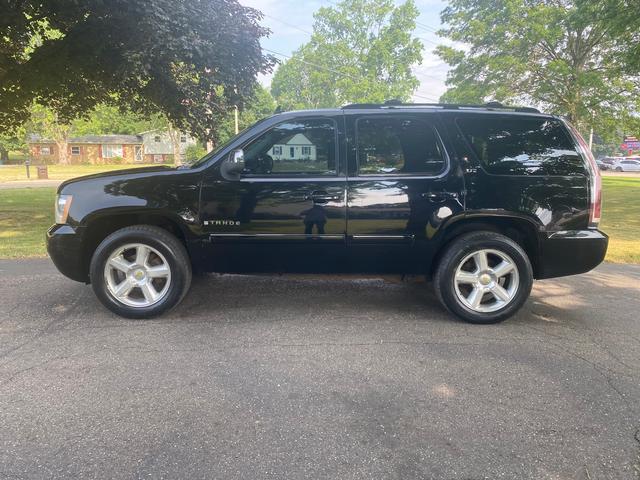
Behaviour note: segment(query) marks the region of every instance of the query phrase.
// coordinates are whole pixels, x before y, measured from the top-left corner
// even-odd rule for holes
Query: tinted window
[[[326,119],[303,119],[284,122],[272,128],[244,148],[245,168],[245,174],[263,175],[267,174],[286,175],[306,174],[311,175],[329,175],[336,174],[336,144],[334,123]]]
[[[400,174],[410,174],[433,175],[439,173],[444,170],[445,162],[441,145],[438,139],[434,128],[424,121],[410,117],[403,117],[390,116],[375,118],[361,118],[356,122],[357,140],[357,154],[360,175],[381,174],[385,175]]]
[[[473,117],[461,118],[457,120],[459,127],[487,171],[494,174],[529,175],[570,175],[585,174],[585,166],[574,145],[561,123],[555,120],[545,118],[500,117],[483,115]]]

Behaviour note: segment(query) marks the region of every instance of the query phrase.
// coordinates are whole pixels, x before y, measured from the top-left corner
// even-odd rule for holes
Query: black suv
[[[56,223],[48,232],[48,252],[61,273],[73,279],[91,284],[101,303],[121,316],[140,318],[155,316],[177,305],[187,292],[194,272],[338,272],[423,274],[432,280],[442,305],[462,319],[476,323],[495,323],[515,313],[529,296],[533,280],[580,273],[593,269],[605,256],[609,237],[597,230],[600,214],[600,176],[593,156],[576,130],[558,117],[542,114],[531,108],[506,107],[500,104],[474,105],[408,104],[389,102],[385,104],[356,104],[337,109],[286,112],[260,121],[193,165],[179,168],[160,166],[87,176],[62,183],[56,202]]]

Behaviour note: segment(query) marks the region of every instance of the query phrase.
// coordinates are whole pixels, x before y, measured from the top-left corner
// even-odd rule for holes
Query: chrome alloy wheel
[[[483,249],[472,253],[463,258],[456,270],[454,279],[455,293],[462,304],[473,311],[484,313],[494,312],[503,308],[513,300],[518,290],[519,282],[518,268],[513,260],[503,252],[491,249]]]
[[[164,298],[169,290],[171,282],[171,269],[165,257],[157,249],[141,243],[132,243],[120,247],[113,251],[106,262],[104,270],[104,277],[109,293],[118,301],[127,306],[140,308],[152,306]]]

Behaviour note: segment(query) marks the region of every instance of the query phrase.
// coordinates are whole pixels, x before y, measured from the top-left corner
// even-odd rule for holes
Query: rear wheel
[[[149,318],[165,312],[179,303],[188,290],[191,280],[191,264],[187,253],[181,242],[167,231],[155,226],[137,225],[119,230],[110,235],[98,246],[92,258],[90,272],[92,287],[99,300],[108,308],[119,315],[130,318]]]
[[[434,284],[438,298],[449,311],[468,322],[486,324],[500,322],[517,312],[529,296],[533,280],[532,269],[527,255],[519,245],[505,236],[491,232],[473,232],[460,237],[449,245],[439,264],[434,277]]]
[[[620,167],[616,167],[615,170],[617,172],[621,172],[624,170]]]

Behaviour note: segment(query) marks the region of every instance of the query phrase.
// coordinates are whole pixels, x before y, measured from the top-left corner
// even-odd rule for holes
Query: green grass
[[[46,256],[45,239],[45,232],[54,223],[54,216],[53,212],[55,193],[55,188],[25,188],[0,190],[0,258],[15,258],[39,256]]]
[[[150,166],[150,164],[129,164],[107,165],[57,165],[48,165],[48,173],[49,179],[58,180],[64,180],[80,176],[109,171]],[[10,166],[4,166],[0,167],[0,182],[14,181],[19,180],[25,181],[29,180],[26,175],[26,167],[23,165],[12,165]],[[30,169],[31,180],[35,180],[37,177],[36,167],[32,165]]]
[[[0,189],[0,258],[18,258],[36,256],[42,256],[46,254],[44,238],[46,230],[53,222],[53,206],[55,189],[51,188]],[[640,178],[618,177],[603,177],[603,217],[601,227],[610,237],[610,242],[606,260],[611,262],[640,264]]]
[[[617,263],[633,263],[640,264],[640,178],[605,176],[603,180],[603,208],[601,229],[610,236],[610,240],[606,260]]]

